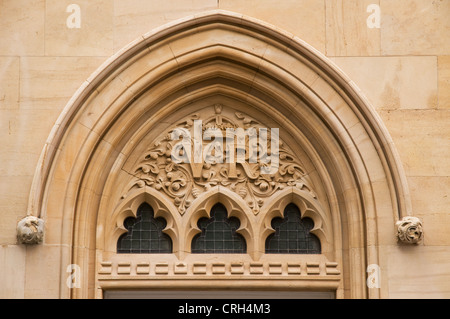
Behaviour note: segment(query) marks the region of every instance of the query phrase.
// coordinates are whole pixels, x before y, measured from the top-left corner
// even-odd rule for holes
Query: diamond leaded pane
[[[162,232],[166,226],[166,221],[161,218],[154,218],[154,213],[152,207],[144,202],[138,209],[136,218],[127,218],[124,222],[124,227],[129,231],[118,239],[117,250],[118,253],[138,253],[142,254],[147,253],[172,253],[172,242],[169,236]]]
[[[296,205],[291,204],[286,207],[284,214],[284,218],[275,218],[272,222],[272,227],[275,231],[275,233],[269,236],[266,241],[266,253],[271,254],[321,254],[321,247],[320,240],[310,232],[314,227],[314,222],[309,218],[301,218],[300,211]]]
[[[202,233],[193,238],[192,244],[192,253],[204,254],[209,253],[220,253],[224,254],[229,253],[246,253],[246,243],[244,238],[236,232],[240,225],[238,218],[227,218],[227,212],[225,206],[218,204],[211,209],[211,218],[208,219],[204,218],[199,220],[198,225]]]

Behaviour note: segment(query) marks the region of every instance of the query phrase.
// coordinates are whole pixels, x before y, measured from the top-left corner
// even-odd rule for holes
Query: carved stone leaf
[[[142,166],[141,169],[143,173],[148,174],[150,172],[154,174],[159,174],[160,171],[158,166],[155,164],[147,164]]]

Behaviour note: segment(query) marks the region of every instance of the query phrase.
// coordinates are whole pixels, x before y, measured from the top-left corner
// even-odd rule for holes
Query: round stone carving
[[[423,232],[422,223],[419,218],[408,216],[399,221],[396,223],[397,229],[397,236],[399,240],[403,243],[412,244],[417,244],[421,242],[423,238]]]
[[[19,243],[24,244],[31,245],[38,244],[42,243],[44,234],[44,221],[34,216],[27,216],[18,223],[17,230],[17,238]]]

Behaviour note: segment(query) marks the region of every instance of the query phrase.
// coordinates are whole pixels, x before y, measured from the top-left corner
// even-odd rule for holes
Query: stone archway
[[[150,185],[140,184],[134,169],[153,142],[162,134],[191,115],[221,103],[228,112],[228,118],[242,110],[236,121],[258,122],[265,126],[282,128],[281,137],[293,152],[303,172],[301,187],[285,184],[290,188],[282,197],[278,191],[261,202],[261,213],[255,214],[243,198],[221,185],[211,196],[227,195],[228,206],[239,209],[252,226],[246,230],[248,239],[265,231],[263,215],[280,209],[286,197],[308,208],[320,226],[318,230],[325,242],[326,252],[319,257],[297,262],[298,272],[289,277],[289,263],[275,263],[256,254],[246,256],[243,270],[235,268],[238,274],[253,274],[251,267],[257,268],[254,278],[246,284],[246,288],[264,287],[265,280],[273,280],[270,285],[282,288],[287,279],[294,278],[298,289],[334,289],[340,298],[376,298],[383,295],[383,289],[368,289],[365,282],[367,265],[373,264],[384,265],[377,248],[395,238],[394,221],[410,214],[409,195],[400,163],[388,134],[375,112],[352,82],[326,58],[298,38],[260,21],[228,12],[215,11],[181,20],[144,35],[118,53],[86,81],[70,101],[54,128],[43,151],[30,194],[29,214],[46,220],[46,234],[44,245],[60,245],[59,265],[53,265],[60,276],[59,288],[61,297],[83,298],[103,296],[101,290],[113,287],[142,288],[168,286],[181,289],[186,282],[169,276],[178,270],[182,273],[196,272],[195,260],[184,261],[182,253],[163,263],[139,263],[138,259],[120,261],[111,249],[110,238],[119,224],[111,224],[112,216],[125,216],[119,212],[114,213],[124,199],[133,202],[127,191],[143,198],[152,195],[162,214],[171,218],[173,238],[178,238],[181,247],[180,230],[189,227],[185,220],[192,216],[188,206],[181,214],[169,196],[161,195]],[[224,275],[233,273],[233,259],[216,264],[217,274],[206,261],[198,262],[199,275]],[[66,267],[71,264],[79,265],[82,272],[81,289],[69,289],[65,283]],[[158,273],[166,277],[156,286],[149,280],[133,281],[132,275],[138,275],[139,271],[148,275]],[[216,289],[230,284],[230,277],[220,277]],[[130,190],[135,183],[141,191]],[[200,280],[199,289],[206,287]]]

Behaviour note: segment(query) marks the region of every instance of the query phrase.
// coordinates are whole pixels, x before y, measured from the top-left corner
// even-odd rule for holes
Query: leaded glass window
[[[166,221],[162,218],[154,218],[154,212],[151,206],[145,203],[138,208],[136,219],[135,217],[127,218],[124,222],[124,227],[129,231],[118,239],[117,250],[118,253],[138,253],[142,254],[146,253],[150,254],[155,253],[172,253],[172,242],[170,237],[162,232],[166,226]]]
[[[240,221],[236,218],[228,218],[226,208],[221,204],[217,204],[212,209],[210,214],[211,218],[203,218],[198,221],[198,226],[202,232],[193,239],[191,249],[193,253],[205,254],[210,253],[219,253],[223,254],[232,253],[246,253],[246,243],[244,238],[235,231],[240,227]]]
[[[271,254],[321,254],[321,247],[320,240],[310,232],[314,227],[314,222],[309,218],[301,218],[300,211],[296,205],[290,204],[285,209],[284,214],[284,218],[276,218],[272,220],[272,227],[275,231],[275,233],[269,236],[266,241],[266,253]]]

